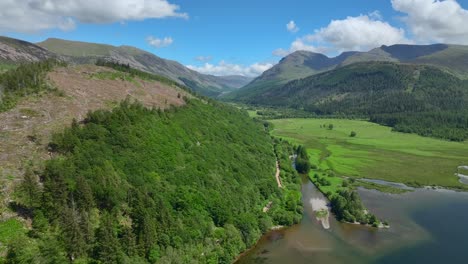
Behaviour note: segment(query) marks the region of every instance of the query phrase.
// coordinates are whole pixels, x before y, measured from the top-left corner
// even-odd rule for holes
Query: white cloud
[[[170,37],[166,37],[162,39],[153,37],[154,36],[148,36],[146,40],[148,44],[152,46],[157,48],[161,48],[169,46],[173,43],[173,39]]]
[[[188,18],[187,14],[178,12],[179,6],[170,3],[166,0],[133,0],[131,1],[121,0],[17,0],[0,0],[0,32],[24,32],[28,33],[57,28],[63,30],[69,30],[74,28],[77,21],[83,23],[110,23],[129,20],[142,20],[152,18],[181,17]]]
[[[202,62],[207,62],[212,60],[212,56],[198,56],[194,59],[197,61]]]
[[[296,24],[292,19],[290,22],[286,24],[286,27],[289,32],[295,33],[299,31],[299,29]]]
[[[208,63],[206,63],[202,66],[187,65],[188,68],[196,71],[201,73],[213,75],[218,76],[235,75],[239,75],[251,77],[255,77],[261,74],[273,66],[273,64],[269,63],[255,63],[248,66],[238,65],[240,64],[233,64],[229,63],[222,61],[215,65]]]
[[[349,50],[361,51],[366,50],[383,45],[390,45],[400,43],[412,43],[405,36],[405,30],[401,28],[397,28],[382,20],[380,13],[376,11],[368,15],[362,15],[355,17],[348,17],[342,20],[333,20],[325,27],[318,29],[314,33],[298,38],[293,42],[288,50],[280,49],[273,51],[273,55],[284,55],[299,50],[304,50],[323,53],[334,53]]]
[[[329,44],[338,50],[366,50],[383,45],[388,45],[400,43],[406,43],[410,42],[405,36],[405,31],[401,28],[397,28],[384,21],[373,19],[372,17],[365,15],[361,15],[356,17],[348,17],[343,20],[333,20],[328,26],[315,31],[315,33],[305,37],[312,42],[325,43]]]
[[[462,8],[458,2],[454,0],[447,0],[443,1],[435,0],[392,0],[392,5],[395,10],[407,14],[403,19],[414,36],[419,42],[442,42],[449,43],[468,44],[468,10]]]

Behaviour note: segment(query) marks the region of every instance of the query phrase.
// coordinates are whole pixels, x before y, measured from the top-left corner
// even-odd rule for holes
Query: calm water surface
[[[327,230],[317,221],[309,203],[311,198],[323,198],[322,194],[306,179],[303,179],[303,188],[304,216],[300,224],[285,230],[272,232],[264,236],[254,249],[250,251],[236,263],[238,264],[257,263],[394,263],[445,263],[449,259],[451,263],[467,263],[468,257],[468,193],[460,193],[442,190],[437,191],[420,189],[410,193],[397,195],[387,194],[365,189],[359,190],[362,199],[367,208],[372,212],[390,223],[391,229],[377,229],[356,225],[339,223],[332,218],[330,222],[331,228]]]

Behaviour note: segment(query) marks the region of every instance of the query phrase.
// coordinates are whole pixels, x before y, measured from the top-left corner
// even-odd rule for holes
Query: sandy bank
[[[317,214],[318,212],[322,211],[326,211],[326,215],[319,217],[316,215],[316,219],[321,222],[322,225],[324,229],[329,229],[330,227],[329,217],[330,215],[329,209],[327,205],[327,201],[325,199],[317,198],[313,198],[309,201],[310,203],[313,211]]]

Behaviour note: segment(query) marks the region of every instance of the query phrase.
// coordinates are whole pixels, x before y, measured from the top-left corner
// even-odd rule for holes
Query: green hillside
[[[7,258],[10,263],[30,263],[34,261],[65,263],[71,260],[79,263],[230,263],[240,253],[255,243],[261,235],[274,225],[290,225],[301,220],[300,179],[292,168],[288,157],[293,149],[279,142],[273,143],[262,123],[256,123],[244,112],[222,104],[191,99],[186,106],[165,111],[148,109],[137,103],[123,102],[112,111],[96,111],[87,115],[82,126],[76,122],[62,133],[55,135],[49,146],[55,157],[46,164],[40,176],[43,187],[38,186],[34,172],[28,172],[18,192],[19,204],[33,214],[33,229],[28,236],[22,236],[11,242]],[[278,188],[275,178],[275,152],[282,165],[281,177],[284,188]],[[263,208],[271,202],[270,207],[265,213]]]
[[[424,45],[410,45],[396,44],[398,45],[384,46],[372,50],[368,52],[362,52],[354,54],[345,60],[342,65],[347,65],[358,62],[381,61],[402,62],[416,64],[422,64],[436,66],[455,74],[459,77],[464,79],[468,78],[468,46],[440,44]]]
[[[260,76],[244,87],[226,96],[225,98],[241,100],[245,98],[252,97],[264,91],[278,87],[285,84],[290,81],[302,78],[328,70],[333,68],[345,60],[345,59],[354,54],[354,52],[346,52],[337,57],[330,58],[322,54],[305,51],[297,51],[282,59],[277,65],[266,71]]]
[[[55,53],[63,55],[79,57],[90,56],[108,56],[115,47],[110,45],[93,43],[84,42],[76,41],[71,41],[53,38],[50,38],[42,42],[36,44],[47,49]]]
[[[456,74],[460,77],[464,79],[468,79],[468,46],[456,45],[448,45],[448,48],[439,52],[424,56],[419,57],[413,60],[414,63],[418,63],[436,65],[441,66],[447,69]]]

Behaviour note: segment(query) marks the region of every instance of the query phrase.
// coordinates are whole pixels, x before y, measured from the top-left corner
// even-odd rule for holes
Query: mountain
[[[163,59],[149,52],[130,46],[121,46],[117,47],[108,45],[50,38],[46,40],[36,44],[54,53],[64,56],[69,60],[76,63],[93,63],[98,58],[104,59],[130,65],[133,68],[164,76],[189,87],[195,91],[208,96],[215,97],[223,93],[239,87],[231,86],[222,78],[210,75],[205,75],[189,69],[178,62],[169,60]]]
[[[106,67],[94,65],[65,65],[54,60],[46,60],[34,63],[23,64],[0,75],[0,126],[2,130],[0,140],[0,171],[2,186],[0,209],[4,212],[0,228],[9,232],[1,237],[0,262],[11,263],[209,263],[232,263],[238,255],[255,244],[257,240],[273,226],[298,224],[302,216],[300,180],[289,159],[294,149],[284,141],[274,141],[268,133],[267,124],[252,119],[242,110],[197,95],[172,80],[117,64],[107,63]],[[278,187],[275,177],[277,164],[281,164],[282,189]]]
[[[217,76],[218,79],[220,83],[221,83],[228,87],[239,88],[243,87],[252,81],[253,79],[254,78],[240,75],[230,75],[228,76]]]
[[[387,46],[383,46],[364,53],[357,53],[345,60],[341,65],[348,65],[356,62],[375,61],[387,61],[431,65],[439,67],[452,73],[463,79],[468,79],[468,46],[440,44],[424,45],[414,45],[396,44],[398,45]]]
[[[38,61],[57,57],[55,54],[41,47],[31,43],[24,41],[1,36],[0,37],[0,64],[13,64],[17,63],[26,62]]]
[[[279,63],[272,68],[266,71],[260,76],[244,87],[227,95],[228,99],[248,102],[255,97],[267,90],[274,89],[285,84],[290,81],[303,78],[329,70],[360,62],[372,62],[376,61],[387,62],[395,62],[430,65],[438,67],[453,74],[462,79],[468,79],[468,46],[440,44],[426,45],[412,45],[399,44],[390,46],[383,46],[371,50],[367,52],[345,52],[334,58],[329,58],[322,54],[315,53],[304,51],[298,51],[291,54],[282,59]]]
[[[249,99],[249,103],[265,105],[296,108],[320,115],[333,115],[367,117],[376,122],[394,127],[400,131],[411,132],[455,140],[462,140],[468,137],[468,80],[464,80],[435,66],[427,65],[405,64],[389,62],[362,62],[352,64],[305,78],[289,82],[282,86],[267,90]]]
[[[354,54],[356,52],[347,52],[333,58],[330,58],[322,54],[305,51],[297,51],[281,59],[280,62],[265,72],[260,76],[256,78],[250,83],[238,90],[227,95],[228,98],[244,99],[251,96],[254,97],[258,92],[280,86],[292,80],[303,78],[317,73],[332,69]]]

